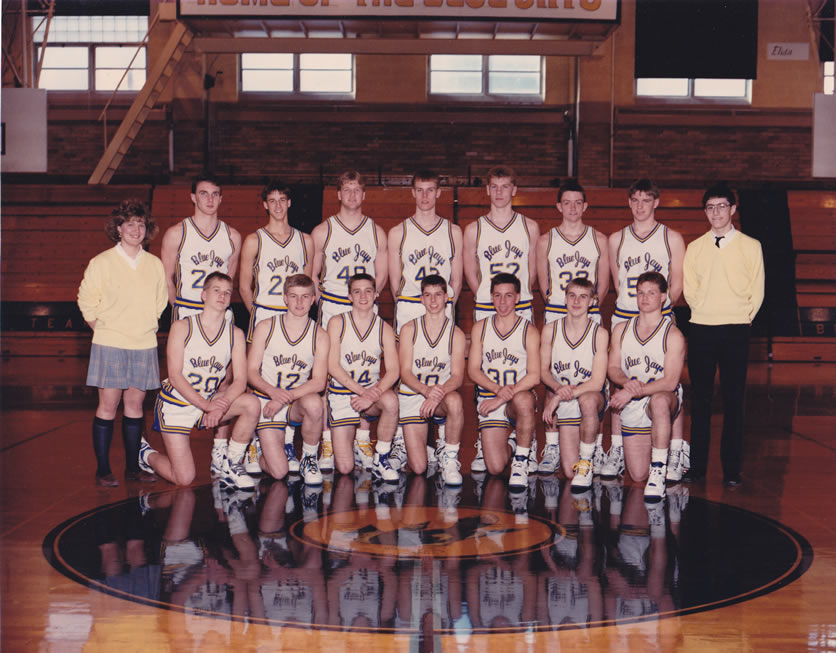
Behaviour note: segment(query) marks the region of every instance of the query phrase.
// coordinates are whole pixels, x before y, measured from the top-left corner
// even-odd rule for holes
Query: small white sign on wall
[[[809,60],[810,48],[809,43],[795,42],[778,42],[767,44],[767,58],[771,60]]]

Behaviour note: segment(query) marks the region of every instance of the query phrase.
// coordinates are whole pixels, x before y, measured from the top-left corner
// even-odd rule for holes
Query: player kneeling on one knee
[[[162,434],[167,454],[156,452],[143,440],[139,456],[140,466],[146,471],[153,471],[177,485],[188,485],[195,479],[195,466],[188,437],[193,427],[214,428],[237,417],[223,468],[222,483],[242,489],[254,489],[255,482],[246,474],[241,460],[257,424],[260,406],[256,397],[246,392],[246,347],[244,334],[227,319],[226,311],[230,304],[233,289],[231,277],[217,271],[206,277],[201,295],[204,306],[200,313],[177,321],[172,325],[167,342],[167,365],[170,375],[164,382],[155,406],[154,429]],[[218,390],[231,363],[233,380],[224,390]]]
[[[681,409],[682,389],[679,382],[684,361],[685,342],[682,335],[669,318],[662,315],[662,307],[666,299],[667,283],[661,273],[647,272],[638,277],[636,286],[639,315],[617,325],[613,331],[609,357],[608,372],[610,380],[622,388],[613,394],[609,405],[620,412],[626,465],[631,477],[638,482],[646,479],[645,496],[646,501],[660,501],[665,493],[666,467],[673,420]]]
[[[514,311],[520,298],[520,282],[513,274],[501,273],[491,279],[491,299],[496,312],[491,316],[477,322],[473,327],[468,363],[469,376],[477,386],[477,406],[484,458],[489,474],[501,474],[512,455],[508,441],[511,430],[516,428],[518,444],[513,459],[509,485],[516,490],[528,486],[528,457],[535,430],[535,396],[532,391],[540,381],[539,334],[530,322]]]
[[[399,344],[401,380],[399,391],[400,423],[403,427],[408,463],[414,473],[423,474],[427,467],[427,449],[428,422],[435,417],[446,417],[446,443],[439,462],[443,481],[449,485],[460,485],[462,481],[458,456],[464,420],[462,400],[457,390],[462,384],[464,372],[465,335],[445,314],[448,298],[447,284],[441,276],[429,275],[421,281],[421,302],[426,310],[425,315],[409,322],[401,329]]]
[[[331,430],[336,469],[346,475],[354,470],[353,442],[357,427],[369,428],[369,422],[379,418],[376,449],[374,456],[372,470],[375,477],[390,482],[398,480],[398,474],[389,463],[388,457],[398,420],[398,398],[391,389],[400,375],[394,330],[373,312],[377,293],[373,277],[364,273],[352,275],[348,282],[348,292],[352,307],[349,312],[332,317],[328,324],[328,336],[330,341],[328,371],[331,377],[328,389],[328,425]],[[381,377],[381,361],[385,361],[385,374]]]
[[[541,341],[541,379],[550,391],[545,404],[543,419],[547,426],[558,429],[562,456],[562,467],[566,478],[572,479],[572,491],[581,492],[591,487],[593,476],[592,461],[601,418],[606,408],[605,384],[607,371],[609,338],[606,330],[589,317],[589,309],[594,305],[596,297],[593,283],[586,278],[577,278],[568,283],[565,294],[566,316],[544,326]]]
[[[317,485],[322,484],[322,476],[317,464],[317,453],[323,425],[322,401],[319,394],[326,386],[329,344],[327,333],[307,316],[315,299],[315,289],[313,280],[302,273],[286,278],[283,295],[288,311],[259,322],[255,328],[248,358],[248,379],[255,395],[259,398],[261,411],[257,428],[262,450],[261,468],[275,478],[283,478],[288,472],[288,457],[285,451],[285,427],[302,424],[303,455],[299,470],[306,484]]]

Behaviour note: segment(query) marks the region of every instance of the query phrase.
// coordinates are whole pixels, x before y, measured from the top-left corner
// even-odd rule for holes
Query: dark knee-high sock
[[[130,472],[139,472],[138,458],[141,440],[144,424],[144,418],[140,417],[136,418],[128,417],[123,415],[122,422],[122,432],[126,458],[126,470]]]
[[[93,449],[97,460],[97,476],[104,476],[111,473],[109,458],[109,452],[113,434],[114,426],[114,419],[106,420],[98,417],[94,417],[92,428]]]

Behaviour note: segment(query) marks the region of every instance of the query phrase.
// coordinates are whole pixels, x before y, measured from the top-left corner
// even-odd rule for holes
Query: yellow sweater
[[[758,241],[738,231],[729,244],[722,248],[716,247],[711,231],[688,244],[683,263],[683,289],[685,298],[691,309],[691,323],[705,325],[750,324],[761,306],[764,296],[764,270],[761,246]]]
[[[163,265],[159,258],[147,252],[142,253],[135,271],[114,247],[94,257],[87,266],[78,294],[78,304],[84,318],[87,322],[96,321],[93,338],[93,344],[134,350],[156,348],[157,342],[158,320],[168,301],[168,294]]]

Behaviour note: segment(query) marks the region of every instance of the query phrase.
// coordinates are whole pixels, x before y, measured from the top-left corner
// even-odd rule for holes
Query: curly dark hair
[[[118,244],[121,240],[117,229],[124,223],[134,218],[139,218],[144,222],[146,229],[146,233],[143,244],[146,244],[156,236],[158,229],[147,204],[136,198],[121,201],[119,206],[112,211],[110,219],[105,223],[105,232],[109,240]]]

